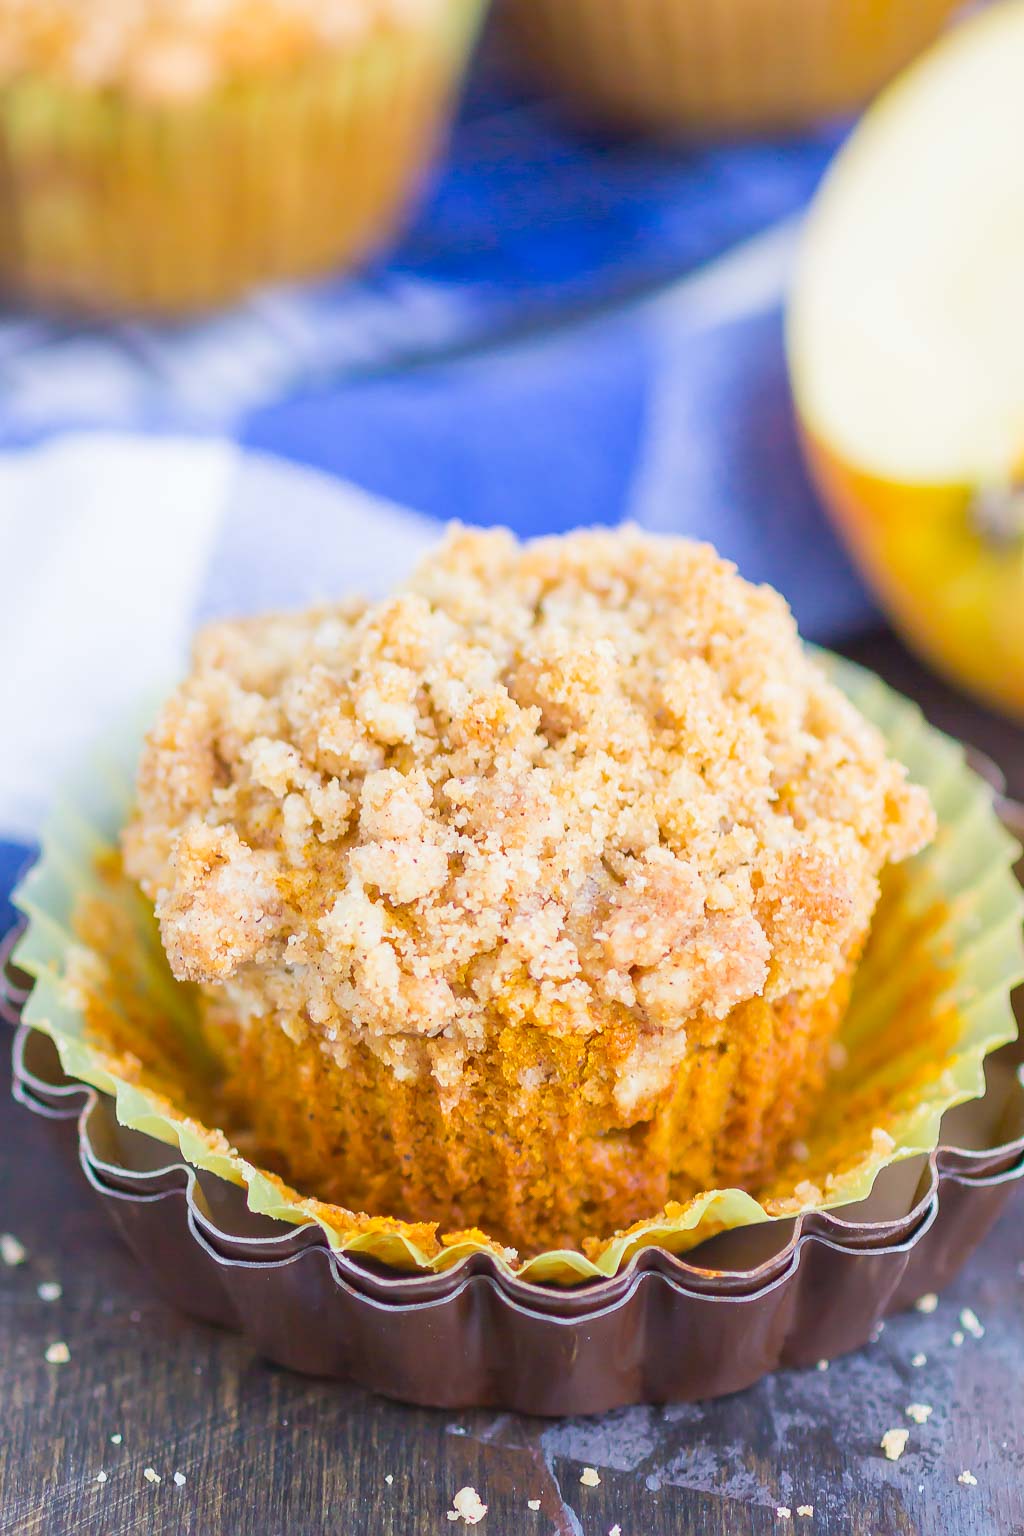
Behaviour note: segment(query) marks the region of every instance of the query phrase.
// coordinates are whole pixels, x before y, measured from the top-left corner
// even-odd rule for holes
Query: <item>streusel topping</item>
[[[917,851],[934,831],[928,799],[886,755],[881,739],[806,654],[784,599],[746,582],[708,546],[626,530],[582,532],[521,545],[508,533],[454,529],[401,592],[385,601],[216,625],[198,637],[192,673],[166,706],[143,754],[137,816],[125,836],[126,865],[154,902],[174,974],[222,990],[249,1016],[272,1011],[289,1032],[315,1031],[338,1060],[356,1036],[405,1077],[428,1068],[453,1095],[490,1030],[525,1021],[556,1031],[600,1031],[629,1015],[643,1043],[635,1064],[648,1090],[674,1071],[694,1014],[722,1018],[745,999],[825,992],[867,931],[883,866]]]
[[[0,81],[39,71],[86,88],[121,87],[145,99],[168,100],[191,98],[238,74],[248,77],[288,67],[329,47],[343,47],[375,26],[417,26],[436,23],[452,0],[0,0]]]

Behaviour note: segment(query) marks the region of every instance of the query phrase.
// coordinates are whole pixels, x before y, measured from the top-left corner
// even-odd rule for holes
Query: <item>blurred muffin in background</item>
[[[7,291],[32,301],[95,311],[181,313],[233,300],[257,283],[316,275],[360,261],[394,232],[436,147],[485,0],[0,0],[0,280]]]
[[[858,107],[932,39],[960,0],[503,0],[503,15],[516,47],[548,80],[593,116],[620,125],[672,132],[755,130],[797,125]]]

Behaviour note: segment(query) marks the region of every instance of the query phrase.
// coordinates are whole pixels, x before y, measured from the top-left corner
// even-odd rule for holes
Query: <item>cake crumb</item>
[[[965,1334],[959,1329],[953,1332],[950,1342],[954,1347],[958,1348],[962,1346],[965,1340]]]
[[[973,1308],[966,1307],[961,1310],[959,1315],[961,1324],[964,1330],[976,1339],[980,1339],[984,1336],[985,1330]]]
[[[922,1352],[917,1352],[911,1358],[910,1364],[913,1368],[918,1369],[924,1367],[927,1363],[927,1355]]]
[[[177,1487],[181,1487],[185,1485],[186,1481],[186,1477],[181,1471],[175,1471],[173,1475],[173,1481]]]
[[[787,1506],[776,1506],[776,1517],[781,1520],[791,1520],[792,1510]]]
[[[600,1477],[596,1469],[592,1467],[585,1467],[582,1472],[580,1478],[580,1482],[583,1486],[592,1487],[596,1487],[600,1485]]]
[[[106,1482],[108,1478],[108,1473],[104,1470],[100,1470],[96,1475],[95,1482],[102,1484]]]
[[[62,1286],[56,1281],[43,1281],[37,1287],[37,1294],[42,1301],[49,1303],[58,1301],[63,1295]]]
[[[934,1313],[938,1306],[938,1296],[934,1293],[925,1293],[918,1298],[914,1304],[916,1310],[920,1313],[927,1315]]]
[[[888,1460],[897,1461],[905,1451],[909,1436],[909,1431],[905,1428],[891,1428],[885,1432],[881,1439],[880,1446]]]
[[[530,1499],[526,1501],[528,1509],[535,1512],[540,1510],[541,1506],[541,1501],[538,1499]]]
[[[933,1410],[930,1405],[915,1402],[907,1405],[905,1409],[906,1415],[919,1425],[925,1424],[931,1416]]]
[[[67,1364],[71,1359],[69,1347],[65,1341],[55,1341],[46,1348],[45,1355],[46,1361],[51,1364]]]
[[[974,1487],[978,1485],[978,1481],[971,1471],[964,1469],[958,1476],[958,1483],[967,1486]]]
[[[454,1522],[461,1519],[466,1525],[475,1525],[482,1521],[487,1512],[487,1505],[482,1502],[475,1488],[467,1486],[459,1490],[453,1498],[453,1508],[447,1512],[448,1521]]]
[[[0,1258],[5,1266],[13,1268],[25,1262],[27,1255],[27,1251],[19,1239],[12,1234],[7,1232],[0,1234]]]
[[[120,1445],[122,1443],[123,1437],[121,1433],[115,1433],[110,1435],[110,1443],[116,1446]]]
[[[394,1479],[394,1475],[389,1473],[385,1475],[384,1482],[389,1486],[393,1485]]]
[[[160,1475],[151,1467],[146,1467],[143,1471],[143,1475],[146,1481],[154,1485],[159,1484],[162,1480]]]
[[[810,1504],[805,1504],[797,1507],[797,1511],[796,1512],[798,1516],[813,1517],[814,1511],[814,1506]]]

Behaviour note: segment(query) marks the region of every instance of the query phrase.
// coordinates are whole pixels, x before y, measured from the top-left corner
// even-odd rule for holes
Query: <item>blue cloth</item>
[[[791,421],[781,337],[781,299],[794,227],[839,140],[835,129],[791,139],[681,149],[589,135],[564,120],[552,105],[505,81],[487,58],[478,65],[431,197],[395,253],[359,278],[262,293],[226,315],[186,325],[59,325],[12,314],[0,319],[0,447],[14,447],[74,426],[226,434],[244,445],[326,470],[433,516],[509,525],[523,534],[632,517],[648,526],[709,537],[751,577],[773,581],[788,595],[806,634],[832,640],[871,621],[871,604],[826,526],[804,475]]]
[[[12,925],[17,915],[10,903],[9,897],[22,873],[32,856],[32,850],[26,845],[19,843],[0,841],[0,939]]]

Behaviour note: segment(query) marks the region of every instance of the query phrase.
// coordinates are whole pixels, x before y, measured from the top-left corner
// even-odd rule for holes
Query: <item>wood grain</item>
[[[302,1536],[433,1536],[467,1529],[445,1518],[455,1490],[470,1483],[489,1506],[480,1536],[605,1536],[617,1523],[623,1536],[750,1536],[791,1531],[827,1536],[1024,1536],[1024,1207],[1020,1195],[936,1313],[892,1319],[876,1345],[821,1372],[784,1373],[737,1397],[708,1405],[628,1410],[598,1419],[549,1423],[490,1412],[451,1416],[401,1407],[344,1387],[295,1378],[262,1363],[241,1340],[179,1319],[153,1298],[86,1188],[71,1155],[62,1158],[43,1126],[6,1096],[7,1066],[0,1084],[0,1229],[16,1233],[29,1252],[23,1265],[0,1268],[0,1536]],[[858,646],[859,656],[923,699],[934,718],[991,752],[1024,796],[1024,744],[1020,734],[927,679],[890,640]],[[885,1429],[909,1427],[909,1449],[897,1463],[887,1463],[877,1445]],[[951,1343],[965,1304],[981,1317],[985,1337]],[[47,1364],[44,1350],[55,1340],[67,1341],[72,1358],[64,1365]],[[912,1401],[932,1406],[930,1421],[918,1427],[904,1413]],[[54,1278],[64,1287],[60,1301],[42,1302],[36,1286]],[[599,1487],[580,1484],[584,1465],[598,1469]],[[977,1477],[977,1487],[957,1482],[963,1470]],[[158,1485],[144,1480],[147,1465],[162,1478]]]

